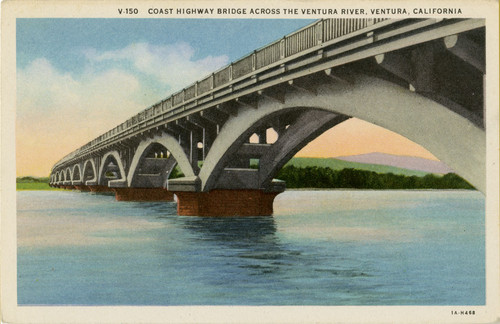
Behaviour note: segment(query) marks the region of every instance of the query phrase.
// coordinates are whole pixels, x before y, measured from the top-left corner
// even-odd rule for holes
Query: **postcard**
[[[4,323],[493,323],[499,316],[499,109],[498,2],[494,1],[272,1],[70,1],[6,1],[2,2],[1,191],[1,315]]]

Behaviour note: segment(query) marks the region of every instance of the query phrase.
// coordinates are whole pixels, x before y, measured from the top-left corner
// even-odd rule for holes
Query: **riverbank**
[[[64,190],[62,189],[50,187],[48,183],[36,182],[32,182],[30,183],[16,183],[16,190],[20,191],[29,190]]]
[[[428,173],[423,176],[407,175],[388,173],[379,173],[370,171],[348,168],[337,170],[327,167],[307,166],[309,167],[296,167],[292,165],[286,165],[277,173],[276,178],[285,181],[287,188],[308,188],[331,189],[364,189],[387,190],[424,189],[475,189],[468,182],[454,173],[450,173],[443,175]]]
[[[276,178],[285,181],[287,189],[358,189],[381,190],[431,190],[435,189],[448,190],[459,189],[474,190],[475,188],[462,178],[453,173],[442,175],[428,173],[422,176],[408,175],[388,173],[379,173],[372,171],[363,170],[348,168],[337,170],[327,167],[308,166],[306,167],[296,167],[292,165],[286,165],[277,173]],[[57,188],[53,188],[48,185],[48,178],[21,177],[23,178],[17,178],[16,190],[62,190]]]

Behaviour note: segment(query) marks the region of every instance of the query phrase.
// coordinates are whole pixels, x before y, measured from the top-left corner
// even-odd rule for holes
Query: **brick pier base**
[[[88,186],[91,192],[113,192],[113,190],[107,186],[97,185],[91,185],[93,186]]]
[[[84,185],[75,185],[74,187],[78,190],[83,192],[90,191],[89,187]]]
[[[69,185],[63,185],[62,188],[67,190],[71,190],[75,189],[75,186]]]
[[[279,192],[265,192],[261,190],[240,189],[236,190],[216,189],[208,192],[175,192],[178,198],[177,207],[177,211],[178,215],[187,216],[265,216],[272,215],[273,211],[273,203],[274,199]]]
[[[168,191],[163,188],[111,188],[115,193],[116,200],[119,201],[173,201],[173,193]]]

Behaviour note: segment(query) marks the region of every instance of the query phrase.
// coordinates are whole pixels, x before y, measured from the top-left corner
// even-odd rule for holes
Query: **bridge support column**
[[[91,192],[113,192],[113,190],[107,186],[99,185],[89,185],[88,188],[89,188]]]
[[[273,214],[273,204],[274,198],[281,192],[266,192],[262,190],[248,189],[215,189],[208,192],[175,192],[178,198],[177,207],[177,211],[178,215],[187,216],[268,216]]]
[[[90,188],[88,186],[84,185],[75,185],[75,187],[74,185],[75,189],[80,190],[78,191],[86,192],[90,191]]]
[[[119,201],[173,201],[173,193],[163,188],[111,188],[115,193],[116,200]]]

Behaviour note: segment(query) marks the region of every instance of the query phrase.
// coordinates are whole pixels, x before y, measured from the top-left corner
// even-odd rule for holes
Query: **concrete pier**
[[[75,185],[75,189],[83,192],[87,192],[91,190],[90,189],[88,186],[82,185]]]
[[[119,201],[173,201],[173,193],[168,191],[163,188],[111,188],[115,193],[116,200]]]
[[[280,192],[266,192],[262,190],[245,189],[241,190],[234,190],[216,189],[209,192],[175,192],[178,198],[177,207],[177,211],[178,215],[189,216],[268,216],[273,214],[273,203],[274,199]]]
[[[91,186],[88,186],[91,192],[113,192],[112,188],[107,187],[109,186],[99,185],[95,185]]]

